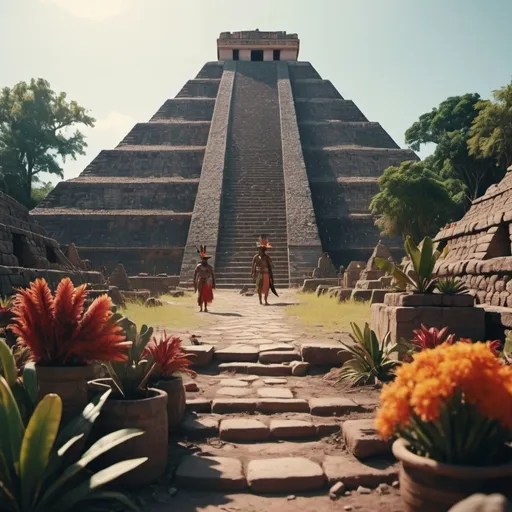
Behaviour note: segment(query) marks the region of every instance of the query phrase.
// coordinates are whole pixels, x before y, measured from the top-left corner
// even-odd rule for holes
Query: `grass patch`
[[[147,307],[139,303],[127,303],[127,307],[120,312],[139,326],[144,324],[151,326],[157,329],[179,330],[199,328],[212,322],[212,318],[207,315],[199,314],[195,296],[193,295],[177,298],[165,295],[158,298],[163,302],[163,306],[159,307]]]
[[[351,332],[350,323],[354,322],[362,327],[365,322],[370,322],[371,314],[370,302],[349,301],[341,303],[336,299],[325,296],[317,297],[316,294],[298,293],[297,298],[299,304],[287,307],[287,312],[291,317],[295,319],[306,329],[317,330],[319,325],[330,331]]]

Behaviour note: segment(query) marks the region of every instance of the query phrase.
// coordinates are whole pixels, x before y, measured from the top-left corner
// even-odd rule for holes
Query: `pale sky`
[[[404,132],[418,117],[451,95],[478,92],[484,97],[509,82],[512,75],[512,36],[509,26],[512,19],[512,0],[260,0],[256,1],[212,0],[0,0],[0,88],[34,77],[46,78],[55,90],[62,91],[88,109],[97,120],[96,128],[86,131],[89,145],[86,156],[65,164],[65,178],[76,177],[100,150],[115,147],[136,122],[146,122],[167,98],[173,98],[188,79],[193,79],[204,63],[216,59],[216,39],[220,32],[255,29],[297,32],[301,40],[300,60],[310,61],[323,78],[331,80],[345,99],[353,99],[370,121],[380,122],[398,144],[404,147]]]

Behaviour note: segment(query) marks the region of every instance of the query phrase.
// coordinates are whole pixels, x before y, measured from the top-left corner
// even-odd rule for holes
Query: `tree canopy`
[[[425,144],[432,143],[436,145],[435,150],[428,163],[428,167],[444,181],[449,180],[452,184],[451,188],[454,194],[453,199],[457,201],[463,200],[465,207],[469,207],[471,201],[483,194],[489,186],[501,180],[505,171],[504,167],[496,164],[496,159],[490,154],[484,155],[471,153],[468,144],[472,127],[479,114],[479,107],[482,103],[479,95],[472,93],[448,98],[430,112],[424,114],[405,132],[405,141],[412,149],[417,151]]]
[[[0,94],[0,189],[13,196],[28,207],[33,206],[32,191],[33,184],[37,182],[41,173],[53,174],[63,178],[63,172],[59,161],[65,162],[68,157],[75,159],[79,155],[85,154],[84,149],[87,145],[83,134],[79,130],[72,131],[73,127],[78,124],[93,127],[95,120],[75,101],[68,101],[65,93],[55,93],[45,79],[31,79],[30,83],[20,82],[11,88],[7,87],[3,88]]]
[[[385,236],[409,235],[416,240],[420,240],[427,235],[433,236],[448,222],[456,219],[461,213],[460,205],[451,197],[449,185],[441,181],[438,175],[427,167],[424,162],[404,162],[398,167],[388,167],[379,179],[380,192],[373,199],[370,206],[372,213],[378,216],[376,223]]]
[[[512,83],[492,93],[494,101],[479,101],[476,106],[478,114],[475,119],[469,133],[470,137],[468,141],[469,154],[478,158],[489,158],[494,160],[501,169],[505,169],[512,164]]]

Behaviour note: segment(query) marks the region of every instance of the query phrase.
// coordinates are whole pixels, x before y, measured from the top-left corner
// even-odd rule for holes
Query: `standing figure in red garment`
[[[275,291],[273,279],[273,266],[271,258],[268,255],[266,251],[272,247],[268,241],[266,236],[262,235],[258,242],[258,253],[254,256],[252,266],[252,277],[255,282],[260,304],[263,304],[262,300],[262,296],[264,297],[265,305],[268,306],[268,299],[269,291],[273,291],[274,295],[278,296],[277,292]]]
[[[201,262],[196,267],[194,275],[194,289],[198,294],[198,304],[200,307],[200,312],[203,312],[203,306],[204,308],[204,312],[208,312],[208,304],[211,304],[213,300],[213,289],[215,289],[215,276],[213,268],[208,262],[209,256],[207,255],[206,246],[201,246],[198,250],[201,260]]]

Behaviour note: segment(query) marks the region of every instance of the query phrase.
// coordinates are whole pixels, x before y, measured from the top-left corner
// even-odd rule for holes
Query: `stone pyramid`
[[[250,282],[250,270],[258,236],[265,233],[272,244],[276,286],[287,286],[308,276],[316,265],[318,254],[328,251],[337,267],[355,260],[366,260],[380,237],[368,207],[378,188],[377,180],[386,167],[417,158],[413,151],[401,149],[378,123],[369,121],[351,100],[344,99],[329,80],[323,79],[309,62],[298,62],[299,40],[295,33],[250,31],[221,34],[217,43],[218,61],[205,64],[195,79],[189,81],[174,99],[167,100],[149,122],[138,123],[115,149],[102,151],[78,178],[61,182],[32,215],[63,243],[75,243],[83,258],[89,259],[96,268],[106,264],[110,270],[121,260],[129,273],[180,274],[182,284],[190,283],[197,260],[196,245],[207,244],[216,271],[218,286],[240,286]]]

